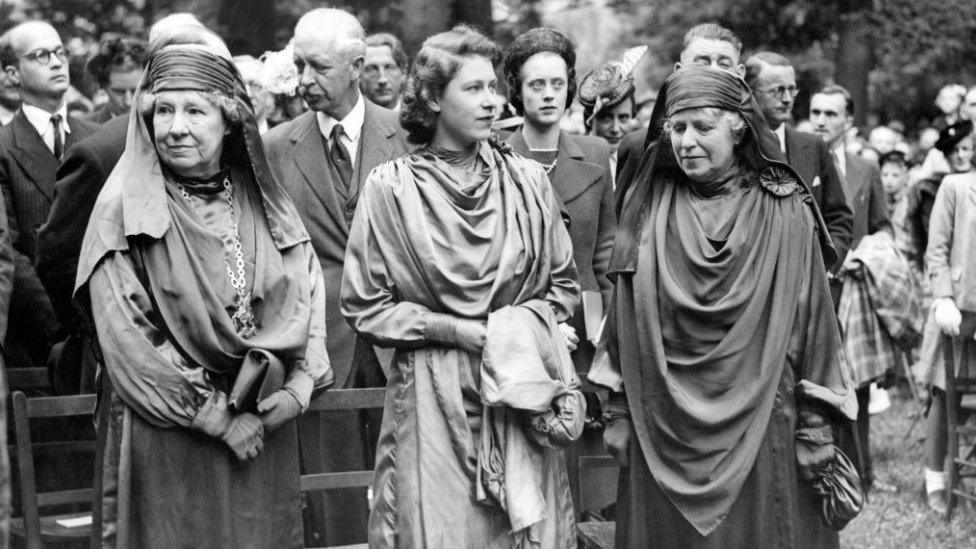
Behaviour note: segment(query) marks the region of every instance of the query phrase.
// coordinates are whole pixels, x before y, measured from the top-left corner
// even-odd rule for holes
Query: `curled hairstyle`
[[[413,63],[407,79],[400,115],[401,126],[408,132],[407,140],[415,144],[427,144],[432,139],[439,114],[431,108],[430,102],[441,97],[443,91],[462,65],[464,57],[471,56],[485,57],[495,66],[500,61],[501,49],[497,44],[482,34],[467,26],[461,25],[449,31],[436,34],[425,40]]]
[[[506,49],[504,55],[503,70],[508,90],[509,101],[519,115],[523,114],[523,104],[521,88],[522,82],[520,71],[525,62],[533,55],[544,52],[554,53],[563,59],[567,67],[567,95],[565,108],[569,108],[575,96],[577,85],[575,67],[576,55],[574,46],[567,36],[555,29],[546,27],[539,27],[527,31],[519,35]]]

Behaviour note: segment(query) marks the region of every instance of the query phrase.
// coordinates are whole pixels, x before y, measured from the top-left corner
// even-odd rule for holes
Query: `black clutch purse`
[[[264,399],[283,387],[285,376],[284,364],[272,354],[266,351],[258,349],[251,349],[245,356],[228,398],[228,407],[238,413],[250,413],[257,414],[257,404]]]
[[[813,484],[814,489],[821,499],[821,516],[826,526],[836,531],[842,530],[862,509],[864,500],[860,477],[850,459],[836,446],[834,458],[818,471]]]

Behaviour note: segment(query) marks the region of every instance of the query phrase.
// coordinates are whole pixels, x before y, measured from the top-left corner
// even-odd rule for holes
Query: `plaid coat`
[[[921,335],[923,320],[918,288],[907,261],[898,252],[889,233],[882,231],[863,238],[845,262],[842,271],[844,283],[838,310],[844,347],[853,370],[855,383],[859,388],[884,375],[887,370],[896,365],[898,348],[907,349],[917,345]]]

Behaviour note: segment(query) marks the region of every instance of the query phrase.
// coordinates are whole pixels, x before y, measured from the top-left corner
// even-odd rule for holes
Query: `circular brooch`
[[[762,186],[768,191],[774,195],[780,197],[788,196],[799,190],[800,185],[795,176],[790,173],[787,169],[779,166],[769,166],[760,172],[759,179]]]

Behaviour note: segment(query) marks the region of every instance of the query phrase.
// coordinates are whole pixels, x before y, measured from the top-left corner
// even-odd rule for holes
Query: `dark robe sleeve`
[[[204,368],[190,365],[178,350],[154,324],[151,301],[138,279],[136,273],[125,252],[113,252],[102,260],[91,276],[88,286],[93,317],[106,371],[114,388],[124,402],[147,421],[159,427],[190,426],[199,408],[214,389],[205,376]]]
[[[801,297],[797,311],[787,357],[788,365],[793,368],[794,377],[797,381],[797,395],[801,405],[812,404],[832,410],[837,414],[853,420],[857,418],[857,403],[854,391],[852,371],[842,347],[837,320],[826,275],[818,236],[814,233],[811,238],[811,258],[809,272],[798,289]]]

